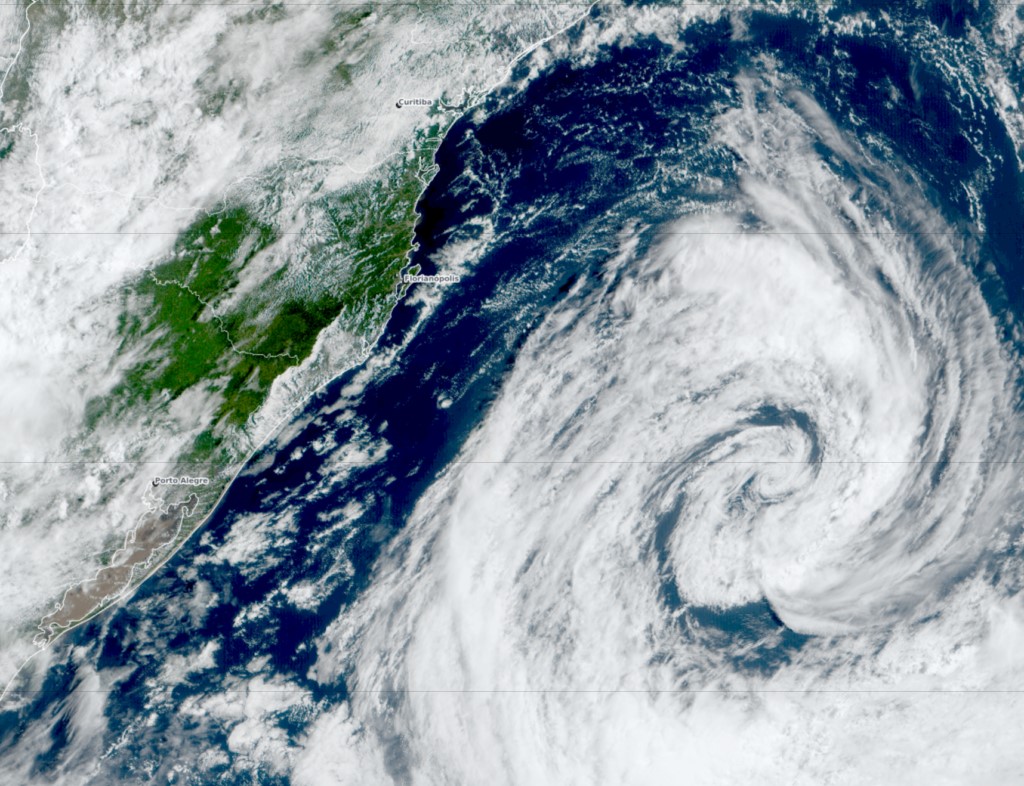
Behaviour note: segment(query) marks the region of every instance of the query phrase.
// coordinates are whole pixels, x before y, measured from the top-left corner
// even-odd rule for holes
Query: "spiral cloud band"
[[[930,204],[920,183],[843,135],[808,96],[750,79],[741,80],[742,105],[718,116],[716,137],[742,161],[741,193],[730,203],[661,227],[661,240],[644,254],[626,230],[595,288],[581,287],[547,318],[520,353],[502,394],[453,467],[420,500],[412,522],[389,551],[370,591],[323,639],[341,644],[354,697],[344,712],[320,723],[319,733],[349,740],[331,756],[312,757],[299,772],[372,773],[381,781],[523,783],[737,782],[743,775],[790,783],[949,782],[978,767],[999,776],[998,764],[957,754],[979,728],[1006,742],[1000,722],[1021,709],[1013,694],[992,693],[1021,671],[1020,657],[992,640],[1020,641],[1020,611],[985,574],[1010,535],[1020,500],[1016,370],[971,272],[970,251]],[[318,678],[329,681],[340,667],[323,654]],[[978,619],[983,597],[997,616]]]
[[[463,58],[452,42],[441,74],[386,89],[438,99],[429,113],[375,99],[358,121],[369,129],[384,115],[423,124],[430,156],[399,200],[418,215],[404,277],[370,279],[395,301],[360,360],[312,396],[234,480],[208,521],[124,601],[61,636],[25,665],[0,708],[0,782],[24,784],[450,784],[454,786],[1008,784],[1024,781],[1019,727],[1024,707],[1024,433],[1024,244],[1024,115],[1020,112],[1024,21],[1011,7],[927,2],[876,9],[854,2],[780,4],[600,2],[536,26],[555,6],[525,3],[480,12],[501,39],[511,18],[536,42],[478,91],[446,88]],[[316,15],[364,36],[392,14],[410,31],[446,4]],[[208,480],[200,466],[145,477],[146,494]],[[393,75],[361,60],[330,71],[386,86]],[[250,15],[269,25],[304,14],[298,7]],[[316,340],[325,357],[341,350],[333,325]],[[400,39],[383,27],[381,45],[401,59]],[[389,238],[394,213],[370,210]]]

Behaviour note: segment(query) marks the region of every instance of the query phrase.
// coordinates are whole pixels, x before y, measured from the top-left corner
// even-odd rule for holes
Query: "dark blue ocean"
[[[981,13],[964,4],[930,4],[947,31],[931,52],[914,49],[881,25],[868,35],[824,35],[812,12],[792,18],[753,13],[740,40],[729,21],[693,24],[676,49],[652,39],[604,49],[586,68],[561,61],[528,82],[525,67],[478,111],[456,122],[436,155],[437,173],[421,199],[413,264],[434,273],[444,251],[481,236],[487,221],[493,237],[432,312],[414,301],[397,305],[373,356],[395,349],[394,361],[374,371],[358,396],[342,393],[368,372],[355,367],[311,399],[297,420],[305,425],[252,458],[259,471],[240,476],[203,529],[126,602],[59,641],[42,690],[24,709],[0,713],[0,756],[36,727],[46,727],[49,741],[34,763],[37,773],[58,772],[74,763],[68,705],[86,662],[109,691],[103,749],[116,745],[101,767],[109,782],[146,776],[162,783],[170,767],[212,748],[225,751],[225,761],[208,772],[209,783],[287,783],[284,775],[239,773],[232,767],[227,728],[180,710],[198,698],[230,689],[254,669],[303,688],[292,709],[280,712],[277,725],[297,743],[317,713],[345,701],[348,688],[343,677],[326,686],[308,675],[318,656],[313,643],[371,582],[376,557],[405,523],[424,490],[449,466],[499,393],[525,339],[558,302],[596,286],[619,231],[640,223],[642,249],[658,241],[658,227],[674,218],[730,201],[737,186],[737,159],[712,140],[710,119],[738,102],[731,77],[742,71],[760,69],[766,52],[778,61],[778,69],[825,108],[838,125],[907,164],[930,189],[929,197],[963,234],[964,249],[994,313],[1009,318],[1024,311],[1024,191],[1011,142],[998,116],[933,65],[953,51],[958,57],[953,73],[983,74],[983,63],[958,41],[966,20],[982,25]],[[745,655],[744,668],[770,670],[803,644],[763,602],[729,613],[695,607],[679,618],[714,644],[759,639],[766,630],[781,629],[773,645]],[[244,569],[218,558],[238,520],[255,514],[288,523],[245,560]],[[382,462],[349,468],[342,483],[329,483],[334,452],[311,449],[332,439],[338,446],[371,444],[379,438],[390,446]],[[158,678],[170,658],[195,659],[210,641],[219,642],[213,664],[166,691]],[[302,582],[314,585],[315,604],[294,605],[283,591]],[[975,206],[968,197],[986,165],[995,173]],[[201,590],[209,600],[199,618],[187,602]],[[681,604],[669,581],[662,590],[666,606]],[[354,519],[337,515],[352,500],[362,505]],[[700,184],[710,177],[721,185],[713,193]]]

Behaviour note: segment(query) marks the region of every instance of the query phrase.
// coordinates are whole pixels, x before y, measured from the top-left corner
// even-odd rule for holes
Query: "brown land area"
[[[113,555],[110,565],[99,570],[94,577],[68,590],[59,606],[42,620],[39,627],[44,641],[50,641],[66,629],[103,609],[129,587],[137,570],[146,568],[156,554],[175,541],[185,518],[191,516],[200,498],[193,494],[182,503],[169,505],[165,510],[147,514],[136,528],[126,537],[124,545]]]

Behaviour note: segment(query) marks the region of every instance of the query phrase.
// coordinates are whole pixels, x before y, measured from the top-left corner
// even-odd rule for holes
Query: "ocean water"
[[[968,583],[993,604],[1019,592],[1019,486],[1010,470],[1019,455],[1019,318],[1024,302],[1024,190],[1014,144],[992,102],[972,88],[984,81],[984,56],[966,38],[983,13],[958,4],[930,5],[943,34],[894,10],[889,22],[865,4],[871,24],[843,34],[809,12],[785,18],[764,12],[689,25],[672,45],[651,35],[610,43],[582,58],[556,59],[537,76],[524,65],[507,84],[453,127],[437,155],[438,172],[422,198],[414,262],[427,273],[459,267],[463,279],[432,298],[401,302],[369,360],[318,393],[232,487],[206,526],[124,604],[71,633],[41,663],[28,700],[1,713],[0,756],[28,782],[292,783],[339,782],[319,757],[324,719],[343,716],[335,745],[352,750],[351,782],[473,782],[472,771],[512,782],[660,782],[670,763],[653,747],[634,771],[564,737],[563,723],[587,741],[612,717],[632,719],[634,729],[681,740],[679,718],[702,719],[692,700],[585,710],[567,698],[537,707],[428,704],[431,689],[486,692],[495,673],[519,690],[644,693],[819,687],[877,686],[886,667],[859,671],[879,653],[943,629],[957,647],[984,647],[985,633],[958,621]],[[473,565],[482,609],[490,589],[510,650],[493,645],[476,605],[445,585],[445,564]],[[826,709],[801,705],[778,723],[816,729],[824,752],[838,755]],[[504,733],[460,762],[455,719],[471,724],[475,716]],[[699,782],[722,782],[732,765],[710,763],[679,742]],[[787,783],[786,767],[760,758],[741,772]],[[777,336],[770,365],[744,353],[753,336]],[[566,39],[582,49],[604,12],[597,10]],[[450,634],[495,654],[476,666],[474,650],[445,644]],[[954,747],[968,764],[983,754],[953,734]],[[1016,707],[990,700],[982,708],[996,720]],[[593,564],[636,564],[587,579]],[[828,770],[809,752],[809,783]],[[598,666],[580,654],[599,641]],[[1003,750],[1008,768],[1021,766],[1019,753]],[[515,717],[533,730],[516,737]],[[631,619],[647,627],[624,635]]]

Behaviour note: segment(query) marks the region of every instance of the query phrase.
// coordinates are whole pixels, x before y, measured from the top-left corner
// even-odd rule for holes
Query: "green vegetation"
[[[216,412],[183,461],[232,460],[225,452],[225,434],[244,426],[250,416],[264,403],[274,379],[309,356],[321,331],[339,318],[348,329],[370,336],[381,328],[397,296],[400,273],[407,264],[416,218],[415,203],[432,166],[432,136],[424,136],[417,150],[401,163],[391,166],[376,180],[323,199],[314,209],[327,219],[328,237],[297,260],[277,260],[277,269],[228,308],[224,307],[256,255],[273,252],[279,239],[273,229],[242,206],[201,218],[182,235],[168,258],[124,290],[124,310],[119,322],[120,356],[134,358],[111,394],[88,404],[89,425],[144,407],[160,409],[191,389],[221,396]]]
[[[424,149],[404,166],[392,168],[381,181],[366,184],[326,200],[321,206],[330,219],[335,234],[319,253],[321,257],[347,256],[346,275],[320,276],[315,268],[311,273],[316,287],[302,297],[290,297],[275,308],[273,319],[261,326],[230,373],[231,378],[224,391],[225,401],[218,415],[239,426],[262,404],[274,378],[309,355],[320,332],[340,316],[351,330],[367,335],[378,331],[394,303],[402,269],[407,265],[416,216],[415,202],[423,186],[421,167],[430,166],[433,149]],[[224,320],[233,336],[243,334],[244,326],[236,326],[234,320]]]
[[[224,358],[232,353],[233,343],[221,320],[209,312],[211,303],[237,285],[239,271],[258,253],[269,246],[275,238],[272,228],[256,221],[243,209],[237,208],[228,212],[204,217],[183,234],[170,258],[141,279],[125,293],[130,309],[121,318],[122,353],[144,342],[147,346],[146,358],[131,367],[108,401],[95,404],[89,408],[93,420],[105,414],[115,414],[127,408],[175,399],[191,387],[212,380],[222,368]]]
[[[300,300],[289,300],[282,305],[267,326],[254,349],[242,355],[231,371],[230,380],[225,389],[225,400],[218,415],[239,426],[262,404],[273,380],[291,366],[308,356],[320,332],[338,316],[337,302],[325,297],[309,304]]]
[[[351,272],[339,291],[338,300],[351,328],[360,332],[373,332],[387,317],[402,269],[407,265],[416,218],[415,202],[432,170],[433,140],[440,129],[433,127],[421,140],[416,155],[403,166],[391,169],[383,183],[362,185],[325,206],[336,233],[337,245],[351,249]]]

